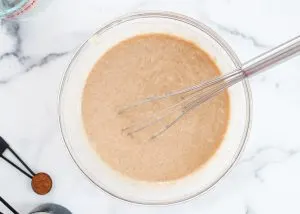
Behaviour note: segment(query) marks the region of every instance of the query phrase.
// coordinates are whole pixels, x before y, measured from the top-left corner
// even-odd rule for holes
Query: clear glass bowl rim
[[[4,18],[9,16],[14,13],[22,9],[30,0],[23,0],[20,2],[14,7],[9,9],[5,12],[4,13],[0,13],[0,18]]]
[[[231,164],[223,174],[216,178],[214,182],[206,188],[194,194],[177,200],[151,203],[143,201],[135,201],[127,199],[106,189],[92,180],[90,176],[86,173],[84,168],[78,164],[78,162],[73,154],[72,148],[67,140],[65,136],[64,126],[62,121],[61,106],[62,95],[64,90],[65,85],[70,74],[72,65],[79,55],[86,44],[88,42],[96,36],[101,34],[114,27],[127,22],[138,19],[151,18],[156,18],[169,19],[181,22],[185,24],[190,25],[205,33],[218,43],[229,56],[234,64],[236,68],[241,68],[242,64],[236,54],[226,42],[216,33],[209,27],[197,20],[181,14],[167,11],[144,11],[142,12],[138,12],[126,14],[115,19],[105,24],[84,42],[77,50],[63,75],[62,81],[60,86],[58,102],[58,107],[59,125],[64,143],[68,151],[74,162],[83,174],[96,186],[109,195],[120,200],[131,203],[145,205],[167,205],[180,203],[192,199],[205,193],[213,187],[230,172],[233,167],[239,158],[244,149],[246,143],[249,136],[252,119],[252,101],[250,85],[247,79],[243,79],[242,83],[245,90],[246,104],[247,107],[246,112],[246,123],[240,144],[236,152],[235,157]]]

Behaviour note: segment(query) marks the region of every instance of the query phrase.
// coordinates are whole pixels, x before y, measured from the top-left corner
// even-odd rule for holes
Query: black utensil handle
[[[6,151],[5,150],[9,148],[9,146],[5,140],[0,136],[0,155],[4,155],[2,154]]]
[[[5,160],[7,162],[13,166],[25,175],[31,179],[32,179],[34,174],[32,175],[30,175],[30,174],[26,172],[18,166],[8,159],[6,157],[2,156],[0,157]]]
[[[18,212],[11,206],[0,196],[0,202],[1,202],[12,212],[14,213],[12,214],[19,214],[19,212]]]
[[[12,153],[22,164],[31,174],[33,176],[36,174],[27,166],[29,165],[26,165],[24,161],[13,151],[15,150],[12,150],[9,146],[8,149],[11,153],[12,151]]]
[[[11,165],[17,169],[25,175],[31,179],[36,175],[35,174],[28,166],[14,151],[4,139],[0,136],[0,158],[2,158]],[[10,160],[8,158],[4,157],[4,152],[7,150],[9,150],[17,159],[28,171],[28,172],[25,171],[15,164]]]

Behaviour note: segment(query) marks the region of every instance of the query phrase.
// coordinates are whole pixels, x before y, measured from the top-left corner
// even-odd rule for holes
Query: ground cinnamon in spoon
[[[34,192],[40,195],[44,195],[48,193],[49,193],[52,188],[52,180],[50,176],[48,174],[44,173],[39,173],[33,176],[31,186],[32,184],[32,190],[33,188]]]

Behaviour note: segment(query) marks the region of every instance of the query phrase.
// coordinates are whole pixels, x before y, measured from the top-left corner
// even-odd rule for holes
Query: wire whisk
[[[177,97],[179,98],[177,102],[163,109],[153,113],[151,116],[143,120],[135,121],[130,125],[122,130],[127,135],[132,136],[154,125],[158,124],[162,127],[149,136],[149,140],[152,140],[161,135],[178,122],[184,115],[193,110],[203,103],[209,100],[222,92],[226,89],[247,78],[256,74],[297,55],[300,50],[300,35],[250,60],[242,65],[241,68],[235,70],[227,74],[198,84],[184,89],[169,92],[161,95],[148,97],[144,99],[123,107],[119,112],[119,116],[129,111],[137,111],[142,106],[149,103],[162,101]]]

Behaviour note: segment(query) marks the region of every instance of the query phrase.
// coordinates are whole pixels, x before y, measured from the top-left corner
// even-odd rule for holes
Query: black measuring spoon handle
[[[35,174],[28,166],[16,153],[2,137],[0,135],[0,158],[4,159],[4,160],[17,169],[25,175],[31,179],[36,175]],[[28,171],[30,173],[28,173],[22,169],[10,160],[3,155],[6,150],[9,150],[17,159]]]
[[[7,203],[0,195],[0,202],[1,202],[14,214],[19,214],[19,212],[17,212],[9,203],[8,205],[8,201]]]

